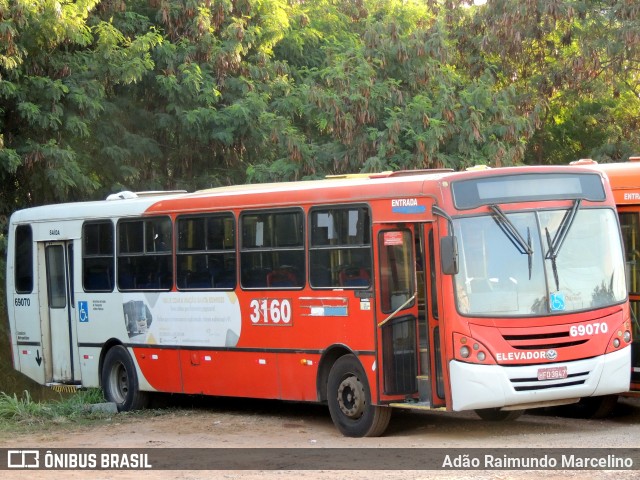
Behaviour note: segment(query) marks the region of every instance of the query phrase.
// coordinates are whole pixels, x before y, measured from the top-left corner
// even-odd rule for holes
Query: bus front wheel
[[[387,407],[372,405],[370,388],[364,370],[355,355],[349,354],[339,358],[331,368],[328,379],[328,404],[331,417],[334,423],[343,435],[350,437],[372,437],[382,435],[388,426],[391,415],[391,408]]]
[[[618,402],[618,396],[614,394],[609,395],[581,398],[579,402],[575,404],[562,406],[561,410],[562,414],[570,417],[592,419],[603,419],[611,416]]]
[[[101,377],[103,390],[106,400],[116,404],[118,411],[126,411],[142,409],[148,404],[148,393],[139,391],[139,385],[134,363],[125,347],[118,345],[110,349],[105,356]]]

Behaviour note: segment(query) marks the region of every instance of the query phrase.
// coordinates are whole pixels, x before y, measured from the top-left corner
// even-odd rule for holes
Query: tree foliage
[[[512,85],[519,91],[521,108],[541,110],[542,114],[532,138],[528,138],[525,159],[527,163],[566,163],[579,157],[591,157],[600,161],[623,160],[638,150],[640,139],[638,135],[640,51],[640,3],[629,0],[525,0],[516,2],[507,0],[492,0],[473,19],[473,46],[495,65],[496,76],[502,84]]]
[[[118,189],[202,188],[229,183],[292,180],[349,172],[450,167],[457,169],[481,163],[495,166],[528,163],[565,163],[588,155],[600,161],[622,160],[639,149],[640,5],[630,0],[489,0],[480,6],[469,0],[135,0],[0,0],[0,224],[16,208],[36,204],[101,197]]]

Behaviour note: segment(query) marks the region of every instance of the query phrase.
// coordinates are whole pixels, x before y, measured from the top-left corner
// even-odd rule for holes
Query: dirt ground
[[[471,412],[460,413],[395,411],[389,428],[383,437],[355,439],[343,437],[333,426],[326,407],[317,405],[230,399],[198,399],[196,402],[142,416],[117,414],[99,426],[81,427],[62,424],[58,428],[36,433],[13,435],[0,435],[0,448],[17,449],[104,448],[231,448],[275,448],[336,449],[357,454],[359,448],[384,449],[449,448],[453,449],[498,448],[640,448],[640,399],[621,399],[613,417],[603,420],[572,419],[549,411],[527,413],[514,422],[484,422]],[[377,478],[400,479],[518,479],[539,477],[558,479],[608,478],[623,479],[639,478],[638,465],[635,471],[568,470],[522,471],[498,470],[331,470],[329,461],[325,470],[279,470],[266,462],[265,467],[257,470],[224,470],[78,471],[28,471],[30,479],[130,479],[137,478],[186,480],[216,478],[245,480],[264,479],[364,479]],[[25,478],[25,471],[2,471],[2,479]]]

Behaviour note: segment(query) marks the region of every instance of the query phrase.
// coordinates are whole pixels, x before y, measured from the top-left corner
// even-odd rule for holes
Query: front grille
[[[553,388],[560,388],[579,385],[583,385],[588,379],[590,372],[588,371],[584,371],[570,374],[564,379],[546,380],[540,380],[536,377],[510,378],[510,381],[514,389],[519,392],[542,390]]]
[[[583,385],[587,379],[582,379],[584,380],[579,380],[553,384],[551,385],[533,385],[514,387],[515,390],[519,392],[526,391],[538,391],[553,388],[570,387],[568,386]]]
[[[503,334],[503,338],[512,348],[520,350],[539,350],[553,348],[565,348],[582,345],[588,342],[588,338],[578,339],[570,337],[567,331],[558,332],[535,334]]]

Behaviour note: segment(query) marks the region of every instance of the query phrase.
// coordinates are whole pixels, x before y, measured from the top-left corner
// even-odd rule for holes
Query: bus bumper
[[[622,393],[629,390],[631,365],[630,345],[622,349],[599,357],[576,361],[539,365],[515,366],[487,365],[470,364],[453,360],[449,363],[452,395],[452,410],[457,411],[487,408],[496,408],[564,399]],[[567,366],[568,378],[551,380],[538,380],[538,368]]]

